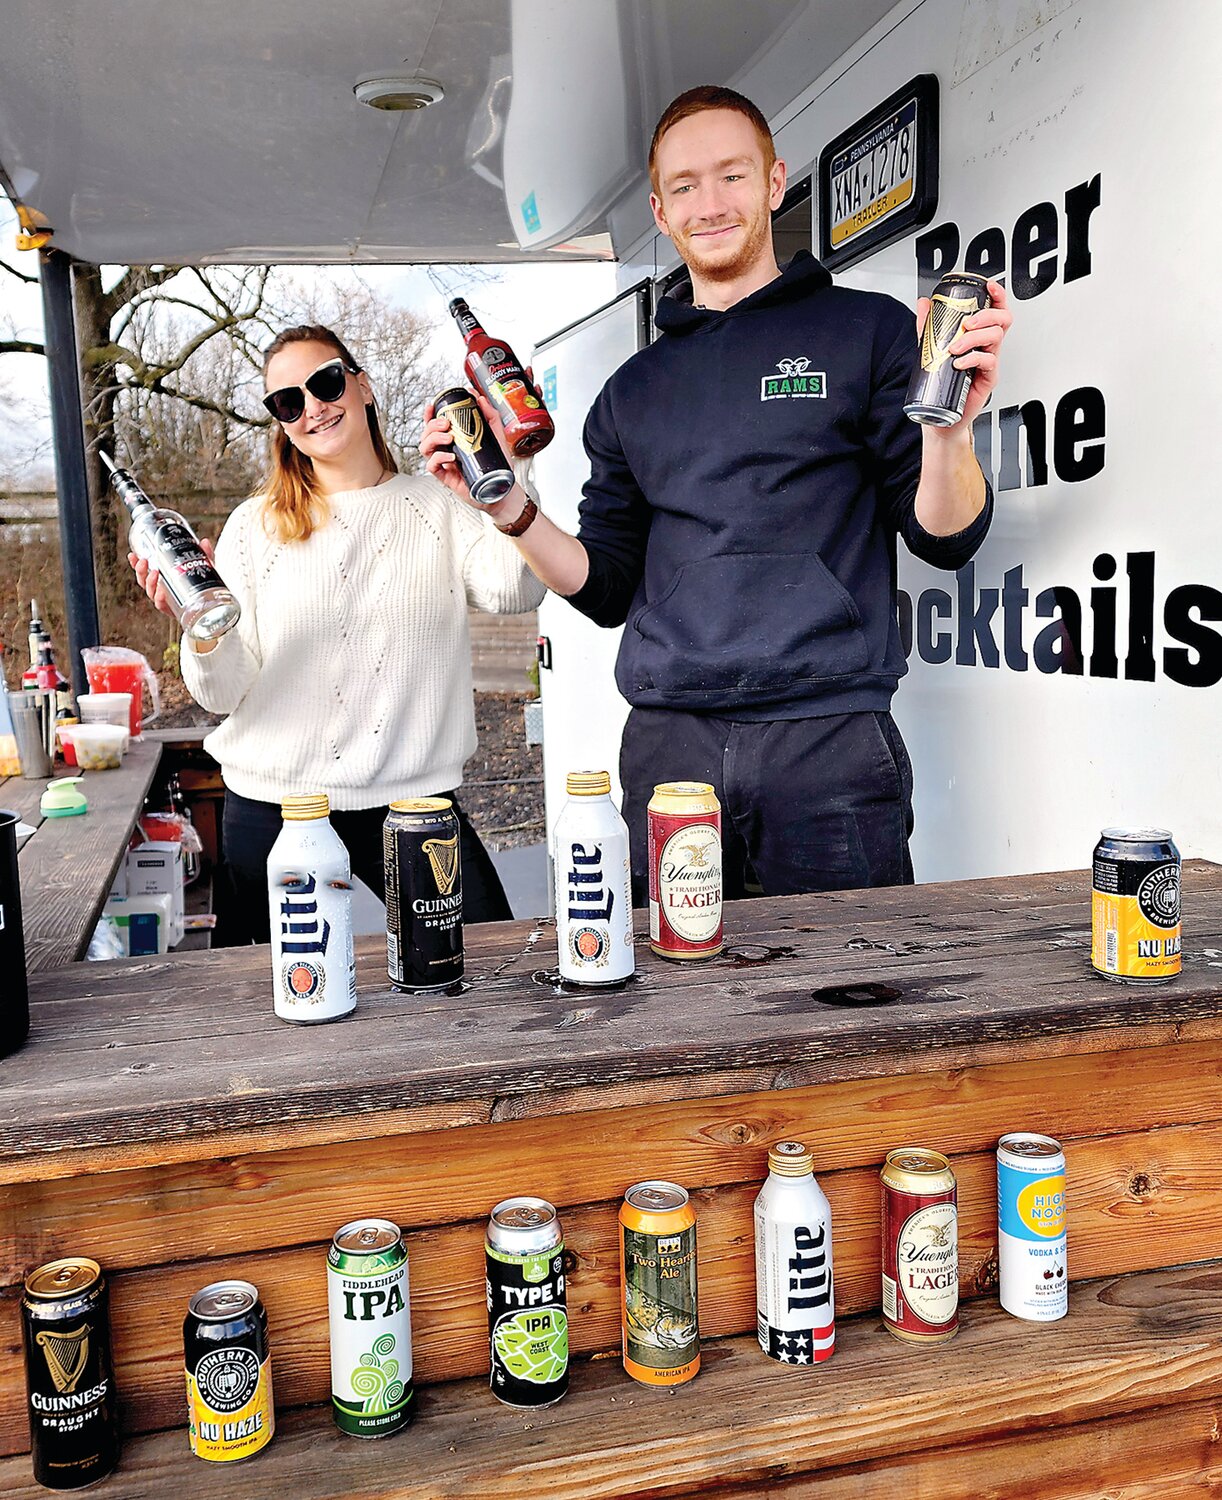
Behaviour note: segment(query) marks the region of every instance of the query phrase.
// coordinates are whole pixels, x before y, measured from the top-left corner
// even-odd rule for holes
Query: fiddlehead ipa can
[[[693,1379],[700,1367],[697,1291],[696,1215],[684,1188],[665,1181],[646,1181],[628,1188],[619,1214],[622,1293],[623,1364],[627,1373],[640,1383],[658,1386],[678,1385]]]
[[[990,304],[986,277],[967,272],[955,272],[942,278],[933,290],[930,309],[922,332],[918,362],[912,377],[903,410],[912,421],[925,425],[948,427],[961,421],[973,377],[973,369],[957,370],[948,348],[962,331],[964,320]]]
[[[674,782],[657,785],[648,807],[648,858],[650,934],[652,951],[670,959],[694,960],[713,957],[722,949],[722,857],[721,806],[712,786],[704,782]]]
[[[548,1406],[561,1399],[568,1389],[568,1331],[562,1233],[555,1207],[541,1198],[517,1197],[504,1200],[492,1210],[485,1243],[486,1286],[490,1339],[490,1389],[506,1405],[526,1408]]]
[[[233,1462],[252,1457],[269,1443],[275,1430],[267,1315],[255,1286],[242,1280],[212,1283],[190,1297],[183,1332],[190,1446],[194,1455],[214,1462]]]
[[[947,1157],[933,1150],[906,1146],[888,1152],[882,1173],[882,1299],[884,1327],[898,1339],[920,1343],[941,1342],[954,1336],[958,1328],[957,1202],[955,1177]]]
[[[1106,828],[1094,852],[1092,868],[1092,965],[1105,977],[1130,984],[1159,984],[1181,972],[1181,867],[1179,853],[1168,831],[1159,829]]]
[[[72,1257],[47,1263],[29,1274],[25,1280],[22,1310],[34,1479],[48,1489],[65,1490],[87,1486],[109,1474],[117,1463],[119,1451],[117,1408],[110,1349],[107,1287],[98,1262],[83,1257]]]
[[[335,1423],[343,1433],[367,1439],[393,1435],[411,1422],[415,1415],[409,1288],[408,1254],[398,1226],[387,1220],[370,1218],[347,1223],[336,1232],[327,1257],[332,1403]]]

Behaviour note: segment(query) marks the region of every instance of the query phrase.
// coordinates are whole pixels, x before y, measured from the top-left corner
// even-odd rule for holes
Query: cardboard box
[[[144,843],[129,851],[126,857],[126,896],[131,897],[168,894],[173,898],[167,945],[173,947],[182,941],[184,934],[184,874],[181,842],[173,841]]]
[[[167,892],[140,896],[110,897],[105,904],[102,915],[112,920],[117,928],[128,956],[148,956],[167,953],[173,917],[173,895]]]

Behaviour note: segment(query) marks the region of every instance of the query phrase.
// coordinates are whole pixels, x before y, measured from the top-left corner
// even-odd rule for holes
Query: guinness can
[[[209,1284],[190,1298],[183,1331],[190,1447],[193,1454],[208,1461],[234,1462],[254,1456],[269,1443],[275,1430],[267,1315],[256,1288],[246,1281],[230,1280]]]
[[[117,1412],[110,1347],[107,1287],[99,1263],[81,1256],[51,1261],[27,1275],[22,1310],[34,1479],[49,1489],[66,1490],[87,1486],[111,1473],[117,1463],[119,1451]]]
[[[448,799],[426,798],[391,802],[384,825],[384,865],[387,924],[387,976],[396,988],[412,992],[444,989],[462,977],[464,966],[459,822]]]
[[[489,427],[474,395],[462,388],[455,387],[446,390],[437,396],[434,403],[435,415],[450,420],[452,439],[450,448],[468,485],[472,500],[481,505],[492,505],[504,497],[515,484],[515,476],[495,435]]]
[[[912,377],[903,410],[916,423],[938,427],[952,427],[961,420],[972,381],[974,371],[956,369],[948,348],[962,331],[964,320],[990,304],[986,277],[973,273],[955,272],[942,278],[932,292],[930,310],[923,329],[918,362]]]
[[[722,845],[720,804],[711,783],[675,782],[656,786],[647,811],[650,936],[652,951],[664,957],[681,961],[712,958],[722,950]]]

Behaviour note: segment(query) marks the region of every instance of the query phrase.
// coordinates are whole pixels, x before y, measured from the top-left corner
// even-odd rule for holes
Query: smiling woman
[[[217,544],[217,557],[243,607],[240,625],[210,648],[188,643],[182,654],[183,681],[202,707],[228,716],[204,743],[220,764],[227,792],[222,832],[226,879],[217,899],[228,942],[268,941],[267,856],[280,830],[282,797],[324,792],[355,873],[380,896],[383,890],[382,826],[390,801],[438,795],[452,799],[460,828],[465,922],[507,919],[511,914],[493,864],[453,793],[476,745],[467,608],[515,614],[535,609],[543,593],[508,538],[429,475],[400,475],[379,423],[373,387],[351,350],[330,329],[306,324],[280,333],[264,356],[265,405],[273,418],[268,474],[260,492],[233,511]],[[161,580],[133,558],[139,580],[159,608],[168,607]]]

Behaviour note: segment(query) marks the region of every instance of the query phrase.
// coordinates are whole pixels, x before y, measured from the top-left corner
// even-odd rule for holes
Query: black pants
[[[217,946],[232,946],[250,942],[267,943],[271,938],[266,864],[269,853],[283,825],[280,805],[248,799],[226,789],[223,818],[223,866],[217,892]],[[512,912],[492,859],[451,791],[439,794],[451,799],[459,823],[464,923],[510,920]],[[332,811],[329,819],[349,852],[353,873],[384,901],[383,829],[387,808],[377,807],[355,811]]]
[[[623,814],[629,828],[634,904],[648,902],[647,805],[656,784],[674,779],[712,782],[722,806],[725,899],[755,894],[778,895],[913,883],[908,841],[913,826],[911,765],[899,731],[889,713],[862,712],[825,718],[749,723],[670,710],[633,708],[623,734],[620,768],[624,797]]]

